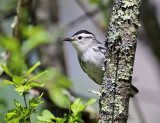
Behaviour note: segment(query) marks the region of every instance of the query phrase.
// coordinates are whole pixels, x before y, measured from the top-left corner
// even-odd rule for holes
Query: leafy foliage
[[[81,100],[80,98],[76,99],[70,107],[70,102],[68,98],[68,96],[64,95],[61,91],[62,88],[70,88],[71,84],[70,80],[69,80],[64,76],[59,73],[53,69],[48,70],[50,71],[49,74],[45,71],[29,79],[25,78],[27,76],[32,73],[32,72],[36,67],[40,65],[40,62],[38,62],[32,67],[24,74],[20,76],[14,74],[10,72],[10,70],[1,62],[0,62],[2,67],[6,74],[8,74],[12,79],[12,81],[6,80],[3,82],[14,85],[16,87],[15,90],[16,91],[21,95],[23,94],[23,95],[29,90],[34,87],[38,86],[42,86],[45,84],[39,84],[33,81],[36,79],[41,76],[41,78],[46,79],[47,76],[49,82],[50,81],[56,80],[54,84],[50,84],[48,85],[52,88],[49,89],[49,93],[52,93],[53,97],[51,98],[57,103],[62,103],[59,105],[63,105],[62,104],[69,108],[70,112],[69,115],[65,114],[63,118],[56,117],[47,110],[45,110],[42,112],[42,116],[38,116],[38,118],[39,120],[44,122],[50,123],[54,122],[51,120],[55,120],[56,122],[57,123],[62,123],[68,121],[68,123],[74,123],[79,122],[84,123],[84,122],[81,117],[82,117],[82,113],[81,113],[88,105],[96,102],[96,99],[92,99],[87,102],[87,104],[83,105]],[[29,100],[29,107],[25,106],[24,106],[20,103],[14,99],[15,109],[9,110],[8,112],[5,116],[5,120],[8,122],[20,122],[27,123],[27,122],[31,115],[33,113],[37,110],[34,108],[44,101],[39,101],[43,94],[42,94],[37,98],[33,98]],[[66,81],[66,83],[62,83],[65,81]],[[59,100],[59,101],[56,102],[56,100]]]
[[[36,79],[40,76],[44,74],[46,71],[39,74],[29,79],[24,78],[31,73],[36,67],[40,65],[40,62],[38,62],[25,73],[24,75],[20,76],[14,74],[10,72],[10,70],[1,62],[0,62],[2,67],[6,74],[8,74],[12,79],[12,81],[6,80],[4,80],[5,83],[14,85],[16,87],[15,90],[16,91],[20,94],[18,95],[25,95],[26,92],[31,89],[38,86],[43,86],[44,84],[45,83],[39,84],[33,81]],[[36,111],[35,107],[39,105],[39,104],[43,102],[44,101],[39,101],[43,94],[43,93],[37,98],[33,98],[29,100],[29,107],[27,107],[27,103],[25,107],[17,101],[15,100],[14,99],[15,109],[9,110],[7,114],[5,116],[5,120],[12,123],[13,121],[14,123],[21,122],[26,123],[29,118],[30,118],[31,114],[35,112]],[[24,97],[25,99],[25,96]]]
[[[10,52],[10,56],[8,62],[8,66],[11,71],[18,75],[20,75],[26,71],[27,70],[27,66],[25,60],[26,55],[32,50],[37,47],[43,44],[44,44],[48,43],[49,37],[49,36],[41,26],[33,26],[25,27],[24,25],[22,33],[25,39],[21,45],[21,42],[19,40],[13,37],[6,35],[0,35],[0,46],[4,48],[4,49],[9,51]]]
[[[20,44],[18,40],[16,38],[4,35],[0,35],[0,42],[2,47],[10,52],[10,56],[8,62],[8,66],[12,72],[13,72],[18,75],[19,75],[25,71],[26,69],[27,71],[27,65],[26,65],[24,56],[20,53]]]
[[[29,108],[25,107],[17,101],[15,100],[14,99],[15,109],[9,110],[7,114],[5,116],[5,120],[8,122],[15,123],[20,122],[27,123],[27,120],[30,118],[31,114],[35,112],[36,111],[35,107],[39,105],[39,104],[43,102],[44,101],[39,102],[39,100],[43,94],[41,94],[37,99],[35,98],[30,99],[29,102]]]
[[[12,74],[6,66],[1,62],[1,65],[6,74],[8,74],[11,78],[12,76],[12,81],[6,80],[3,82],[14,85],[16,87],[15,90],[16,91],[20,94],[18,95],[21,95],[26,92],[32,88],[39,86],[43,87],[44,85],[44,83],[39,84],[33,81],[35,80],[35,79],[41,75],[43,74],[41,73],[29,79],[26,79],[25,77],[30,74],[31,74],[31,73],[36,67],[40,65],[40,62],[38,62],[23,75],[21,76],[16,75]],[[44,71],[43,73],[45,73]]]
[[[53,120],[57,122],[55,123],[65,123],[63,122],[72,123],[84,123],[84,122],[81,117],[82,117],[82,111],[89,105],[95,103],[97,99],[93,98],[88,101],[87,104],[83,105],[81,99],[82,98],[77,98],[73,103],[71,106],[71,110],[70,113],[72,110],[72,115],[71,113],[68,115],[66,114],[65,113],[63,118],[55,117],[50,111],[46,110],[45,109],[42,113],[42,116],[38,116],[38,118],[39,120],[44,122],[45,123],[54,123]]]

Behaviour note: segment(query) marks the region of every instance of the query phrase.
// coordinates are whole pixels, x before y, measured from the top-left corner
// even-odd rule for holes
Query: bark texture
[[[101,94],[99,102],[100,108],[100,112],[99,123],[126,123],[128,118],[128,109],[129,105],[131,81],[132,77],[134,60],[136,48],[136,40],[138,29],[139,23],[139,19],[141,0],[114,0],[113,3],[113,8],[111,16],[108,30],[108,34],[106,38],[106,47],[107,51],[106,56],[106,64],[105,71],[106,71],[104,79],[102,86]]]

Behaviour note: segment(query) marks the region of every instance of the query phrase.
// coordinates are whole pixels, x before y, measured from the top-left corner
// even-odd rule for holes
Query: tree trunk
[[[106,40],[106,60],[105,73],[104,82],[103,80],[101,95],[99,100],[100,112],[99,123],[126,123],[128,118],[128,111],[130,95],[131,83],[135,53],[136,49],[136,39],[138,30],[139,22],[139,13],[141,2],[141,0],[129,1],[131,0],[114,0],[113,3],[113,8],[111,16],[108,30],[108,34]]]

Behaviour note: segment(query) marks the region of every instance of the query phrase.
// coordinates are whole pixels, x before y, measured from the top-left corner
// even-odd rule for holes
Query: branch
[[[92,17],[89,13],[88,15],[89,11],[88,8],[83,4],[82,0],[75,0],[75,3],[76,1],[79,6],[80,8],[81,6],[81,8],[90,19],[97,28],[99,28],[99,24],[93,17],[93,15]]]
[[[85,3],[80,0],[75,0],[76,3],[77,1],[77,3],[85,13],[97,28],[99,28],[104,32],[106,32],[106,29],[104,29],[105,26],[108,27],[109,15],[111,7],[111,4],[112,0],[109,0],[105,2],[101,0],[100,0],[98,1],[100,2],[96,3],[99,8],[101,11],[102,15],[104,19],[101,24],[99,21],[98,23],[97,19],[93,18],[93,16],[88,13],[90,13],[88,7],[84,4]]]
[[[31,12],[32,4],[32,0],[19,0],[18,2],[17,11],[17,15],[16,19],[14,23],[13,32],[13,36],[17,38],[18,39],[20,40],[18,41],[22,41],[22,36],[21,32],[22,28],[26,25],[28,25]]]
[[[78,22],[81,23],[88,19],[88,15],[91,19],[92,18],[97,14],[101,12],[101,9],[100,8],[96,8],[96,9],[90,12],[88,12],[74,20],[67,24],[66,27],[70,27],[76,25]]]
[[[138,30],[139,22],[139,11],[141,3],[141,0],[132,1],[120,0],[114,0],[112,14],[110,20],[108,33],[106,41],[106,73],[102,86],[102,90],[99,102],[100,108],[100,113],[99,122],[102,123],[126,123],[128,118],[128,111],[130,95],[131,83],[135,53],[137,40],[136,42],[136,39]]]

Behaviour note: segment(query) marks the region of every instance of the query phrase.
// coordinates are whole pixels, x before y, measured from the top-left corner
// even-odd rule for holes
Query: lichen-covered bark
[[[106,71],[104,79],[102,86],[101,94],[99,102],[100,104],[100,112],[99,123],[126,123],[127,121],[128,116],[128,112],[130,93],[131,81],[132,77],[134,60],[136,47],[136,40],[139,23],[139,11],[141,3],[141,0],[114,0],[112,13],[111,16],[109,25],[108,34],[106,40],[106,46],[107,50],[106,57],[106,65],[105,69]]]

